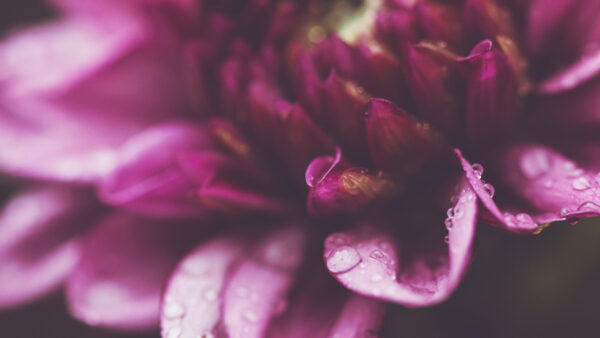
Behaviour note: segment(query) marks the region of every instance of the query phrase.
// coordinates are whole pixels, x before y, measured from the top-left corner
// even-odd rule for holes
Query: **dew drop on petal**
[[[490,197],[491,198],[493,197],[495,193],[495,189],[491,184],[487,183],[483,185],[483,188]]]
[[[547,173],[551,168],[551,161],[546,151],[541,150],[530,152],[521,158],[520,164],[520,168],[522,172],[526,177],[530,179],[534,179],[539,177]]]
[[[560,211],[560,216],[562,217],[566,216],[569,212],[570,211],[566,208],[562,208]]]
[[[330,272],[335,273],[341,273],[346,272],[354,268],[361,262],[361,258],[358,252],[354,248],[346,246],[342,246],[334,250],[329,256],[327,260],[327,266]]]
[[[445,226],[448,231],[451,231],[453,227],[453,222],[452,218],[446,218],[444,222]]]
[[[380,250],[373,250],[368,256],[384,264],[388,264],[390,260],[387,254],[384,252]]]
[[[447,235],[444,237],[444,241],[447,245],[450,241],[449,235]]]
[[[484,170],[482,165],[478,163],[476,163],[472,165],[473,173],[474,173],[476,177],[480,179],[482,177]]]
[[[572,185],[573,189],[579,191],[583,191],[587,190],[591,188],[591,184],[588,178],[584,176],[582,176],[573,180]]]
[[[243,315],[246,320],[252,323],[254,323],[258,321],[259,319],[258,315],[253,311],[251,310],[247,310],[245,311],[244,311]]]
[[[183,317],[185,314],[185,308],[182,304],[176,303],[170,303],[172,304],[167,304],[164,309],[164,316],[170,319],[174,319]]]
[[[600,211],[600,205],[599,205],[596,203],[591,201],[587,201],[578,206],[577,210],[580,211]]]
[[[170,328],[167,334],[167,338],[178,338],[180,337],[182,332],[182,328],[178,326],[177,326]]]
[[[218,295],[216,291],[211,289],[204,291],[204,299],[208,301],[212,301],[216,300],[216,299]]]

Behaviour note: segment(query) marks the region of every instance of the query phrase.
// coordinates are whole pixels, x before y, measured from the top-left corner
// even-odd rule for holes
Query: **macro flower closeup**
[[[128,0],[49,0],[46,19],[6,31],[0,44],[0,182],[6,189],[0,220],[0,311],[11,311],[59,292],[71,317],[91,327],[129,334],[147,332],[167,338],[206,337],[398,337],[389,309],[433,307],[449,299],[468,272],[478,231],[491,225],[501,232],[542,236],[556,222],[575,224],[600,212],[600,2],[589,0]],[[71,337],[69,327],[48,336]]]

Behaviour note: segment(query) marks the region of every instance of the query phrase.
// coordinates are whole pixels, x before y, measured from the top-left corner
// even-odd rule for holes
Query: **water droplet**
[[[390,260],[387,254],[384,252],[380,250],[373,250],[368,256],[384,264],[388,264]]]
[[[182,304],[176,303],[170,303],[172,304],[167,304],[164,309],[164,316],[170,319],[174,319],[183,317],[185,314],[185,308]]]
[[[374,273],[371,277],[371,281],[374,282],[378,282],[382,280],[383,279],[382,275],[381,275],[378,273]]]
[[[591,184],[588,178],[584,176],[581,176],[572,181],[572,185],[573,189],[579,191],[583,191],[587,190],[591,188]]]
[[[562,208],[560,211],[560,217],[564,217],[565,216],[568,214],[569,214],[569,209],[567,208]]]
[[[243,314],[244,318],[250,322],[254,323],[258,321],[259,319],[258,315],[253,311],[249,310],[245,310]]]
[[[475,176],[480,180],[483,174],[484,170],[482,165],[478,163],[476,163],[472,165],[472,169]]]
[[[449,207],[451,208],[447,209],[447,215],[448,219],[450,219],[454,217],[455,211],[453,207]]]
[[[462,217],[463,213],[464,213],[462,209],[458,206],[454,207],[454,215],[453,219],[456,219]]]
[[[327,266],[329,270],[333,273],[341,273],[346,272],[351,270],[355,267],[361,262],[361,258],[358,252],[354,248],[346,246],[343,246],[336,249],[331,253],[327,259]]]
[[[203,275],[207,273],[209,269],[209,265],[205,258],[200,256],[192,257],[185,260],[183,264],[183,268],[186,273],[197,276]]]
[[[170,328],[167,334],[167,338],[179,338],[182,332],[182,328],[178,326],[177,326]]]
[[[578,206],[577,210],[580,211],[585,211],[585,210],[589,211],[591,210],[596,211],[600,211],[600,205],[596,204],[596,203],[591,201],[587,201]]]
[[[209,289],[204,292],[204,299],[208,301],[214,301],[218,297],[218,293],[214,290],[213,289]]]
[[[495,189],[491,184],[487,183],[486,182],[483,186],[483,188],[489,196],[490,198],[494,198],[493,197],[495,193]]]
[[[334,167],[339,163],[341,156],[341,150],[338,148],[335,156],[325,156],[319,157],[313,160],[308,166],[305,173],[305,180],[308,186],[312,188],[316,187],[320,182],[324,180]]]
[[[382,240],[378,242],[379,249],[380,248],[385,251],[387,251],[389,252],[392,248],[391,244],[384,240]]]
[[[453,227],[453,222],[452,218],[446,218],[444,222],[445,226],[448,231],[451,231]]]
[[[548,153],[542,150],[537,150],[535,151],[529,152],[522,157],[520,163],[520,167],[522,172],[527,178],[534,179],[539,177],[545,174],[550,170],[551,166],[551,161]]]
[[[444,237],[444,241],[447,245],[450,241],[449,235],[447,235]]]
[[[552,179],[549,179],[545,180],[543,184],[545,188],[550,188],[554,185],[555,181]]]

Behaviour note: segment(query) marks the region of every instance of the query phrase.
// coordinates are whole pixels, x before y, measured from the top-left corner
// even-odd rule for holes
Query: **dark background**
[[[423,309],[407,309],[392,305],[384,324],[385,337],[425,338],[432,337],[599,337],[600,300],[600,220],[587,220],[574,227],[564,224],[556,224],[537,236],[517,236],[483,225],[478,226],[472,265],[464,281],[449,301],[436,307]],[[54,338],[87,337],[93,338],[158,337],[158,333],[129,335],[89,328],[70,318],[66,313],[61,294],[54,294],[32,305],[9,311],[0,312],[0,337],[13,338]],[[28,22],[35,22],[54,15],[53,11],[38,0],[0,0],[0,32]],[[0,198],[11,190],[12,183],[0,178]]]

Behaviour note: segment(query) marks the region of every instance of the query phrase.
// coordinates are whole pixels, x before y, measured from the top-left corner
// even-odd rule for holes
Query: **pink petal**
[[[570,64],[579,59],[582,55],[594,53],[598,48],[597,43],[600,32],[597,25],[597,19],[600,12],[600,3],[593,0],[533,0],[530,5],[527,19],[526,34],[526,45],[532,55],[542,62],[531,66],[537,66],[539,71],[543,74],[553,70],[559,69],[566,64]]]
[[[490,194],[490,189],[488,184],[481,180],[482,167],[479,163],[473,165],[464,158],[460,150],[454,149],[460,161],[466,176],[469,182],[476,193],[479,199],[486,208],[482,217],[492,224],[497,225],[511,231],[519,233],[530,233],[538,229],[538,225],[528,213],[515,211],[515,209],[509,207],[508,210],[501,210]]]
[[[184,337],[189,337],[217,335],[222,321],[223,292],[228,274],[245,249],[245,243],[239,239],[229,238],[218,238],[199,246],[191,253],[186,256],[172,274],[163,297],[161,320],[161,331],[163,337],[171,337],[179,333]]]
[[[168,115],[180,114],[185,111],[186,102],[179,87],[179,70],[173,56],[165,53],[163,47],[144,33],[128,27],[128,20],[96,28],[97,23],[81,19],[67,20],[15,36],[4,45],[0,57],[0,74],[5,89],[0,97],[1,112],[0,118],[0,168],[12,174],[70,181],[93,181],[107,174],[115,166],[114,149],[134,133]],[[80,41],[101,41],[87,51],[93,55],[85,54],[86,49],[79,47]],[[73,44],[78,44],[77,53],[60,54],[73,48],[61,48]],[[40,49],[32,53],[28,45]],[[33,72],[44,71],[45,77]],[[14,62],[26,62],[22,66]]]
[[[151,127],[130,139],[119,151],[117,168],[105,179],[100,184],[100,195],[103,201],[116,206],[121,206],[139,213],[165,217],[190,217],[204,215],[206,212],[195,198],[195,186],[178,166],[176,157],[181,153],[192,150],[200,150],[212,147],[213,143],[206,129],[184,122],[170,122]]]
[[[266,337],[274,338],[285,337],[293,338],[316,337],[330,337],[334,338],[351,337],[369,337],[376,336],[383,314],[384,304],[376,300],[366,298],[348,291],[341,286],[327,274],[323,267],[315,264],[303,270],[294,288],[290,294],[289,304],[286,311],[272,322]]]
[[[111,19],[100,22],[81,17],[72,17],[21,31],[5,40],[0,47],[0,80],[9,84],[7,90],[14,94],[31,94],[40,92],[63,93],[93,74],[108,64],[117,60],[141,45],[147,38],[142,26],[132,17],[122,15]]]
[[[296,271],[302,262],[304,256],[306,237],[301,227],[288,226],[271,234],[258,245],[253,256],[239,265],[231,276],[224,297],[225,328],[230,337],[263,337],[273,317],[280,315],[286,308],[286,296],[295,279]]]
[[[99,212],[90,195],[80,191],[51,187],[45,187],[20,193],[6,204],[0,215],[0,286],[0,308],[10,307],[31,301],[59,287],[78,262],[80,251],[79,237],[86,230]]]
[[[538,89],[541,94],[556,94],[570,90],[591,79],[597,75],[600,71],[600,49],[592,54],[585,55],[575,63],[556,74],[542,81],[539,85]]]
[[[541,213],[552,213],[556,219],[575,220],[581,218],[600,215],[600,183],[595,176],[595,172],[587,172],[580,168],[571,160],[559,153],[543,146],[531,145],[519,145],[504,149],[497,159],[501,166],[504,182],[516,195],[520,197]]]
[[[533,130],[542,130],[546,133],[567,133],[579,135],[583,131],[589,131],[595,136],[597,128],[600,126],[600,99],[598,94],[600,91],[600,78],[596,77],[593,79],[581,84],[572,90],[566,91],[562,91],[556,95],[540,96],[536,97],[530,118]]]
[[[324,256],[328,270],[339,281],[349,289],[363,295],[397,303],[407,306],[425,306],[435,304],[447,299],[460,282],[469,262],[476,221],[477,205],[476,195],[464,179],[456,188],[458,192],[448,212],[449,220],[445,221],[446,225],[450,230],[447,239],[448,245],[444,244],[443,236],[436,226],[444,229],[443,221],[436,224],[418,224],[418,228],[424,237],[417,240],[407,237],[411,232],[406,233],[404,238],[398,238],[401,244],[396,248],[395,236],[387,235],[377,228],[369,225],[330,235],[325,242]],[[413,215],[417,219],[406,218],[407,223],[433,221],[434,218],[421,215]],[[417,224],[400,224],[399,227],[406,229],[417,226]],[[429,236],[428,231],[437,236]]]
[[[385,305],[383,302],[354,294],[349,296],[334,326],[328,337],[336,338],[347,337],[362,337],[377,336],[385,311]]]
[[[102,221],[95,231],[90,234],[83,244],[83,252],[80,262],[67,281],[66,294],[69,311],[73,316],[89,325],[124,330],[138,330],[155,328],[159,322],[160,296],[171,271],[183,254],[202,238],[197,224],[188,225],[182,224],[163,224],[122,214],[116,214]]]

